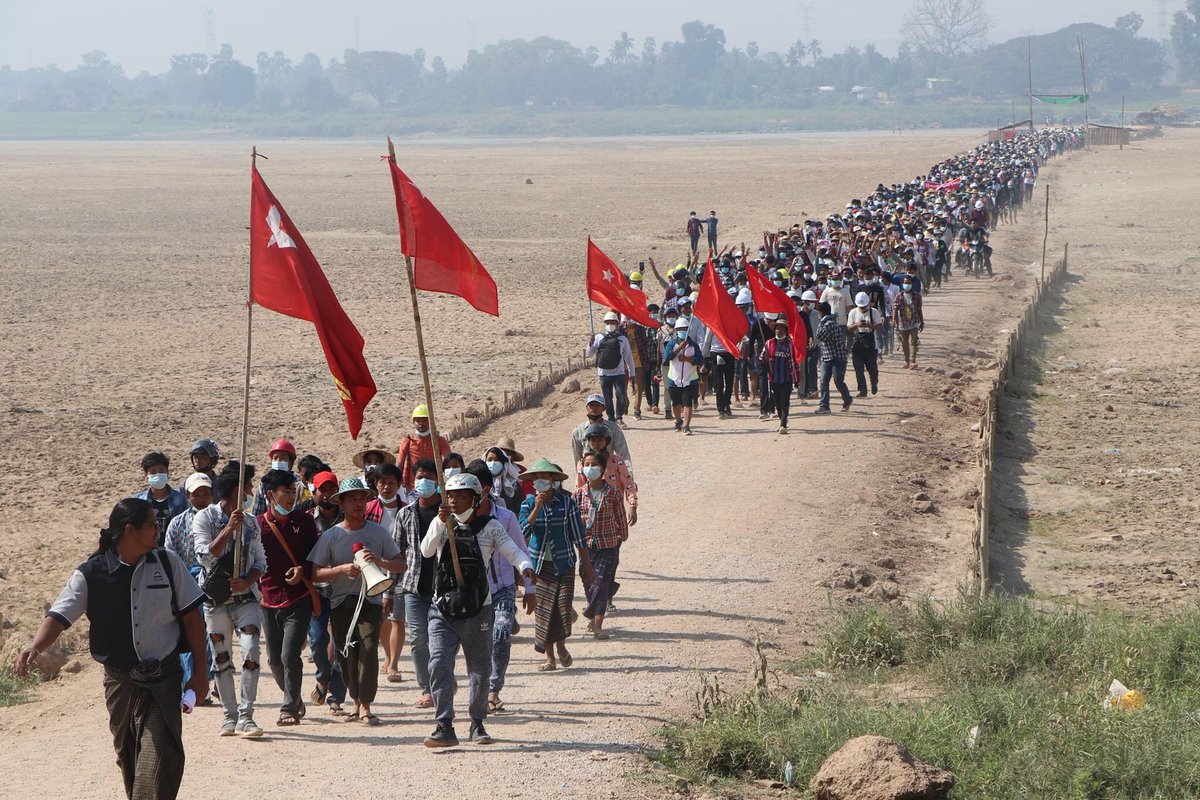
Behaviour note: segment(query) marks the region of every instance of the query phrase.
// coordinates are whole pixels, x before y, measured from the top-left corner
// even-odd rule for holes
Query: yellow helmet
[[[641,272],[637,271],[633,271],[629,276],[629,281],[636,283],[640,283],[643,277]]]
[[[417,405],[412,412],[412,419],[425,418],[429,418],[429,410],[426,404],[422,403]]]

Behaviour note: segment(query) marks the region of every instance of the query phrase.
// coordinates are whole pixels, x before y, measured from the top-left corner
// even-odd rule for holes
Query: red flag
[[[797,362],[803,361],[807,352],[807,330],[792,299],[781,289],[770,282],[755,267],[747,267],[746,273],[753,297],[756,310],[761,313],[783,313],[788,321],[789,332],[793,340],[793,352]]]
[[[435,206],[389,158],[392,179],[396,198],[402,254],[413,258],[414,283],[417,289],[459,295],[478,310],[499,317],[497,286],[493,279],[470,248],[466,245]]]
[[[362,353],[364,340],[341,306],[320,266],[295,226],[254,167],[252,173],[250,269],[250,290],[252,302],[278,313],[313,322],[326,357],[330,371],[345,409],[351,436],[356,439],[361,428],[364,409],[376,393],[376,387]]]
[[[693,307],[693,313],[717,336],[728,351],[734,354],[739,353],[739,343],[749,330],[749,322],[745,314],[737,308],[733,298],[729,295],[716,275],[709,258],[709,263],[701,281],[696,302]]]
[[[625,276],[618,266],[592,242],[589,236],[587,256],[587,291],[590,299],[625,316],[647,327],[658,328],[659,324],[648,315],[646,294],[630,287]]]

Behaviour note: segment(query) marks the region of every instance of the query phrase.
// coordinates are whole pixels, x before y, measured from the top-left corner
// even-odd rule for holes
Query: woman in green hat
[[[539,668],[540,672],[557,670],[559,662],[564,667],[571,667],[573,660],[564,643],[571,634],[576,567],[578,563],[587,583],[595,579],[586,547],[585,530],[579,507],[570,493],[560,488],[568,476],[555,464],[543,458],[534,463],[522,477],[533,482],[535,494],[526,497],[520,509],[519,520],[527,540],[537,578],[534,650],[545,655],[545,661]]]

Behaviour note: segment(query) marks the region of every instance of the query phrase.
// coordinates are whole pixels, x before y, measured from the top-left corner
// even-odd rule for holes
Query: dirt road
[[[432,726],[428,712],[411,709],[417,695],[411,682],[383,688],[376,709],[386,724],[374,730],[335,722],[318,711],[301,727],[281,732],[270,725],[278,692],[263,681],[259,718],[270,734],[260,742],[217,738],[218,710],[199,709],[184,726],[189,763],[183,798],[291,793],[338,798],[395,791],[422,795],[451,784],[463,798],[518,797],[541,791],[572,799],[662,795],[662,787],[628,779],[641,768],[637,751],[653,744],[656,727],[686,717],[699,671],[722,675],[725,683],[737,686],[748,674],[756,636],[769,643],[772,662],[800,653],[829,613],[852,593],[821,585],[847,567],[893,557],[898,585],[906,593],[947,594],[966,573],[970,511],[964,494],[975,480],[973,415],[950,411],[952,401],[942,399],[945,375],[903,372],[892,360],[884,366],[880,395],[843,414],[814,418],[811,405],[794,408],[793,436],[781,437],[747,409],[720,423],[709,405],[696,420],[697,435],[685,439],[659,420],[634,423],[628,434],[642,500],[639,523],[622,553],[620,609],[610,620],[611,642],[572,639],[575,667],[553,674],[539,674],[527,631],[516,639],[505,702],[513,712],[490,723],[498,746],[431,752],[418,744]],[[55,793],[82,798],[117,796],[118,780],[99,696],[99,672],[89,664],[82,673],[45,687],[36,702],[0,711],[0,797],[26,791],[32,778],[54,774]],[[1003,314],[1020,310],[1013,278],[957,282],[928,300],[924,363],[946,372],[955,364],[970,368],[958,392],[968,400],[977,392],[972,382],[1004,326]],[[527,457],[569,461],[569,430],[582,416],[582,395],[555,393],[541,406],[500,421],[487,436],[455,446],[472,454],[500,433],[512,432]],[[997,267],[1011,277],[1028,265],[1005,254],[1036,227],[1030,214],[1022,223],[997,234]],[[915,476],[924,479],[938,512],[916,515],[909,506]],[[923,166],[907,171],[891,170],[848,181],[856,187],[910,177]],[[485,383],[470,368],[457,367],[455,378],[470,386]],[[1045,179],[1077,169],[1077,158],[1048,168]],[[578,333],[556,339],[556,347],[571,347]],[[63,572],[60,566],[38,582],[51,585]]]

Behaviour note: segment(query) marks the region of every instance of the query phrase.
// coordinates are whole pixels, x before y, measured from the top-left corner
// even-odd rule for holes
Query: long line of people
[[[1039,170],[1048,158],[1082,146],[1081,128],[1050,128],[988,143],[937,164],[907,183],[880,185],[870,195],[847,202],[844,212],[802,221],[776,231],[765,231],[756,253],[741,245],[710,243],[707,260],[701,262],[693,235],[689,258],[662,275],[652,257],[645,263],[665,295],[646,306],[658,330],[607,312],[604,331],[590,339],[586,355],[595,355],[608,419],[623,429],[632,388],[634,418],[660,414],[686,435],[692,434],[692,416],[712,392],[719,420],[734,417],[734,409],[755,408],[761,421],[778,420],[780,434],[787,434],[793,392],[799,401],[816,400],[815,414],[831,413],[830,383],[837,388],[843,410],[879,391],[879,364],[894,354],[898,338],[905,369],[919,368],[920,335],[925,327],[924,298],[956,277],[993,275],[990,229],[1016,221],[1020,206],[1030,201]],[[700,282],[713,274],[749,321],[749,331],[732,353],[693,312]],[[749,274],[756,273],[786,292],[800,314],[805,342],[794,342],[785,314],[757,312]],[[641,290],[649,284],[641,266],[627,276],[630,287]],[[857,393],[852,395],[845,375],[853,367]]]

